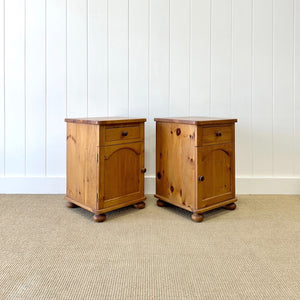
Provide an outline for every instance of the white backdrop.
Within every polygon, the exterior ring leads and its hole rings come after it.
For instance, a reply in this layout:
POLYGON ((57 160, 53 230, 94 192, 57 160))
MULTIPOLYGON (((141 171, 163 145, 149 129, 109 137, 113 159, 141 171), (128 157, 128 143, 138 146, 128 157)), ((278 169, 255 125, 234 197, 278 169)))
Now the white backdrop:
POLYGON ((155 159, 155 130, 153 117, 194 115, 238 118, 236 143, 237 193, 300 193, 300 0, 0 0, 0 193, 65 193, 65 117, 112 116, 146 117, 146 193, 154 193, 155 159))

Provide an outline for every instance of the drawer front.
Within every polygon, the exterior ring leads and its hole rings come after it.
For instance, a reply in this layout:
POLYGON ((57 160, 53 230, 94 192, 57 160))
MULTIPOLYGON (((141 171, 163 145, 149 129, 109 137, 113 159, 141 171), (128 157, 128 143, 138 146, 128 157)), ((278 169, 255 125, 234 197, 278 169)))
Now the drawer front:
POLYGON ((124 143, 130 142, 139 141, 143 139, 143 126, 140 124, 129 124, 131 125, 115 126, 106 126, 104 130, 104 138, 100 136, 101 141, 102 139, 102 144, 107 144, 105 145, 124 143))
POLYGON ((218 144, 227 143, 233 142, 234 138, 234 126, 230 125, 231 126, 219 126, 203 127, 202 130, 202 144, 203 146, 208 145, 218 144))

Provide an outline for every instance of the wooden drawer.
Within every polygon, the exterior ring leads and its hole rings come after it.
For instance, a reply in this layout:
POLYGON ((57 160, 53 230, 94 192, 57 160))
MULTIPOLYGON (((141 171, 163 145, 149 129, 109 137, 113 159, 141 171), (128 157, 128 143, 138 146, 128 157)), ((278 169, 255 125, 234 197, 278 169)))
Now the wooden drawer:
POLYGON ((104 137, 101 141, 101 136, 100 138, 102 146, 103 145, 108 145, 125 143, 129 142, 142 141, 143 139, 143 124, 127 124, 129 125, 116 126, 118 125, 112 126, 105 126, 105 128, 102 128, 101 132, 104 134, 104 137))
POLYGON ((203 146, 208 145, 227 143, 233 142, 234 134, 234 128, 231 124, 230 126, 217 126, 203 127, 202 130, 202 144, 203 146))

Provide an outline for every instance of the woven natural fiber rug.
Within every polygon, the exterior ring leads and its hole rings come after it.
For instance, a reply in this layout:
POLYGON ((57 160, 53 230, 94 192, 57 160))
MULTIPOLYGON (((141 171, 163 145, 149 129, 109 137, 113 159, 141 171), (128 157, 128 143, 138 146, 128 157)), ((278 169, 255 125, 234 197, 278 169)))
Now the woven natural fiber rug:
POLYGON ((218 209, 204 214, 205 220, 201 223, 193 223, 190 218, 190 213, 174 207, 157 207, 153 196, 148 196, 145 209, 139 210, 130 207, 107 213, 107 220, 103 223, 93 222, 91 213, 80 208, 70 209, 66 207, 62 195, 0 195, 0 299, 252 299, 300 299, 300 196, 239 196, 236 211, 218 209))

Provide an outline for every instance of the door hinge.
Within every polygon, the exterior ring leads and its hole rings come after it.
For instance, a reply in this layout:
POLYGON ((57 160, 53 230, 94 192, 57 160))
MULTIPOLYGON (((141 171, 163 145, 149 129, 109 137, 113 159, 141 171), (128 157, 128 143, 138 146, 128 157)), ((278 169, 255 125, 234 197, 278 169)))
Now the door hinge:
POLYGON ((98 162, 98 152, 97 154, 97 164, 98 162))
POLYGON ((98 191, 96 194, 96 200, 98 204, 98 191))

